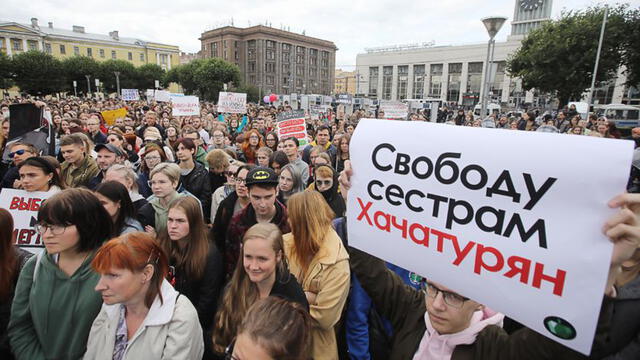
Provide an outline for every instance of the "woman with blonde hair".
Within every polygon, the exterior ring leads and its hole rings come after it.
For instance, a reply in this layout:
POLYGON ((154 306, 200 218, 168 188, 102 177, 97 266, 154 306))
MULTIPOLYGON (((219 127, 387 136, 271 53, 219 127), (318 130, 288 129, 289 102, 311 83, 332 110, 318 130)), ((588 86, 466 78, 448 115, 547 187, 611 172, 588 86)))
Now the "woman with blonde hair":
POLYGON ((217 315, 215 319, 212 339, 214 350, 220 354, 232 343, 244 318, 250 307, 257 301, 274 295, 298 303, 308 310, 308 303, 303 291, 295 276, 290 273, 281 232, 275 224, 267 223, 259 223, 248 229, 242 240, 243 244, 240 251, 239 260, 225 292, 217 315))
POLYGON ((335 333, 335 326, 339 321, 349 291, 350 281, 349 256, 339 237, 332 227, 333 212, 321 194, 315 191, 305 191, 292 195, 287 202, 289 221, 292 232, 284 236, 285 252, 290 262, 291 273, 297 277, 301 283, 310 306, 310 313, 319 325, 312 330, 313 342, 313 356, 314 360, 331 359, 338 359, 337 344, 335 333))

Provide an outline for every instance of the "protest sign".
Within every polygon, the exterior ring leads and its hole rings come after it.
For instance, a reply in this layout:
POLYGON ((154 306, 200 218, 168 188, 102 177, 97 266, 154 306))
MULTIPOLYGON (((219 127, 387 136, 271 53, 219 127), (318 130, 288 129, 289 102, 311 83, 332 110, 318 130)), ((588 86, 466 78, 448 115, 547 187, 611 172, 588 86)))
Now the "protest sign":
POLYGON ((408 105, 398 101, 381 101, 380 106, 380 110, 384 111, 384 117, 388 119, 406 119, 408 115, 408 105))
POLYGON ((119 108, 119 109, 104 111, 101 112, 106 124, 110 126, 114 125, 117 118, 125 118, 127 114, 127 109, 125 108, 119 108))
POLYGON ((14 233, 15 243, 26 250, 31 252, 36 253, 42 250, 44 246, 40 236, 35 229, 38 211, 43 201, 50 197, 52 193, 44 192, 28 192, 23 190, 4 188, 0 194, 0 208, 3 208, 10 212, 14 221, 14 233))
POLYGON ((156 90, 155 93, 154 97, 155 101, 162 102, 170 102, 170 92, 165 90, 156 90))
POLYGON ((217 107, 218 112, 225 113, 233 113, 246 114, 246 99, 247 93, 220 92, 217 107))
POLYGON ((281 141, 287 138, 294 137, 298 139, 300 147, 308 145, 304 110, 293 110, 295 111, 283 112, 277 115, 277 131, 278 137, 281 141))
POLYGON ((155 94, 155 90, 153 89, 147 89, 145 94, 148 101, 149 100, 154 100, 155 94))
POLYGON ((448 287, 461 294, 509 316, 553 340, 586 354, 590 351, 608 273, 612 244, 600 231, 604 223, 615 211, 605 205, 615 195, 625 190, 633 151, 633 142, 608 139, 533 132, 507 132, 490 129, 451 126, 433 123, 362 119, 350 143, 353 170, 347 210, 349 241, 351 245, 448 287), (557 157, 558 153, 581 154, 570 161, 557 157), (505 149, 530 156, 499 156, 505 149))
POLYGON ((129 101, 135 101, 139 100, 139 93, 137 89, 121 89, 121 94, 122 100, 129 101))
POLYGON ((181 116, 200 115, 200 111, 199 100, 197 96, 171 96, 172 110, 172 116, 181 116))
POLYGON ((350 94, 339 94, 337 95, 336 96, 336 103, 341 104, 352 104, 352 95, 350 94))

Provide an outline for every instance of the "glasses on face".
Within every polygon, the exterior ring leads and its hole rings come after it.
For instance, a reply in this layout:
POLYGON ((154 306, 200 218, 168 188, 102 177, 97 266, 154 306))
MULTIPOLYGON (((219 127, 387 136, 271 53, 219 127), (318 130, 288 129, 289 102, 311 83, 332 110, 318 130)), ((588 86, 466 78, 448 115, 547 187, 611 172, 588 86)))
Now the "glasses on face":
POLYGON ((320 186, 331 186, 332 184, 332 180, 316 180, 317 185, 320 186))
POLYGON ((241 360, 233 355, 233 352, 235 344, 235 339, 234 339, 229 346, 225 349, 224 360, 241 360))
POLYGON ((255 136, 250 136, 249 139, 259 139, 259 137, 254 135, 255 136))
POLYGON ((246 184, 246 178, 236 177, 236 184, 246 184))
POLYGON ((225 171, 224 174, 229 177, 232 178, 236 177, 235 176, 235 173, 232 171, 225 171))
POLYGON ((21 150, 18 150, 14 152, 9 153, 9 158, 14 158, 15 155, 22 155, 27 151, 23 149, 19 149, 21 150))
POLYGON ((157 161, 161 160, 161 157, 159 156, 149 156, 144 158, 146 159, 144 160, 149 161, 157 161))
POLYGON ((437 297, 438 293, 441 293, 443 299, 446 304, 455 308, 461 308, 463 305, 469 298, 464 297, 455 293, 442 290, 431 284, 427 282, 421 282, 421 289, 425 294, 427 296, 434 299, 437 297))
POLYGON ((70 225, 58 225, 42 224, 38 224, 35 226, 35 230, 41 235, 45 234, 46 229, 50 231, 52 235, 61 235, 65 232, 66 228, 70 225))

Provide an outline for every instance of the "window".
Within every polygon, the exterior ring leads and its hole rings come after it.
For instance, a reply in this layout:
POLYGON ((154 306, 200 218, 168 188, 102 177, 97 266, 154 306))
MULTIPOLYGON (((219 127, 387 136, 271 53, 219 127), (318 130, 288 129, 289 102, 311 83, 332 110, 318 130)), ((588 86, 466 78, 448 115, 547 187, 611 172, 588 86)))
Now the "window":
POLYGON ((87 48, 87 56, 89 57, 93 57, 92 52, 92 48, 87 48))
POLYGON ((442 86, 443 64, 431 64, 430 67, 430 82, 429 97, 440 98, 441 94, 442 86))
POLYGON ((317 66, 318 60, 318 50, 316 49, 309 49, 309 53, 310 63, 311 66, 317 66))
POLYGON ((290 52, 291 48, 291 44, 283 43, 282 46, 282 51, 285 52, 290 52))
POLYGON ((273 85, 274 83, 274 76, 270 75, 267 75, 265 78, 266 84, 269 85, 273 85))
POLYGON ((291 70, 291 65, 289 64, 282 64, 282 73, 286 75, 289 75, 291 70))
POLYGON ((238 41, 234 41, 234 48, 236 48, 237 50, 238 46, 238 41))
POLYGON ((49 43, 45 43, 45 51, 47 54, 51 54, 52 52, 51 44, 49 43))
POLYGON ((99 54, 100 58, 105 58, 105 53, 104 49, 99 49, 99 54))
POLYGON ((239 53, 236 49, 234 52, 234 60, 237 60, 235 61, 239 60, 239 53))
POLYGON ((113 50, 111 52, 111 57, 112 59, 116 59, 117 57, 116 52, 117 51, 113 50))
POLYGON ((275 60, 275 50, 266 50, 265 55, 266 56, 266 60, 275 60))
POLYGON ((249 75, 248 80, 249 78, 249 83, 254 84, 256 84, 256 76, 254 75, 249 75))
POLYGON ((288 87, 290 78, 286 76, 282 78, 282 83, 283 87, 288 87))
POLYGON ((27 40, 27 44, 28 50, 37 50, 38 48, 38 42, 35 40, 27 40))
POLYGON ((462 70, 462 63, 452 63, 448 64, 449 71, 448 80, 447 101, 456 102, 458 101, 460 93, 461 78, 462 70))
POLYGON ((250 60, 256 60, 256 49, 252 49, 250 47, 247 51, 247 58, 250 60))
POLYGON ((139 56, 141 62, 144 62, 145 61, 145 57, 144 53, 140 53, 139 56))
POLYGON ((130 62, 131 60, 132 62, 133 56, 132 52, 128 52, 128 59, 130 62))
POLYGON ((254 61, 249 61, 248 64, 248 72, 255 72, 256 70, 256 62, 254 61))
POLYGON ((398 75, 397 84, 398 98, 399 100, 403 100, 407 98, 408 75, 408 65, 404 65, 402 66, 398 66, 398 75))
POLYGON ((369 70, 369 96, 375 97, 377 94, 378 82, 379 72, 379 68, 377 67, 370 67, 369 70))
POLYGON ((309 76, 313 78, 317 77, 317 68, 310 68, 309 71, 309 76))
POLYGON ((478 103, 481 89, 483 66, 483 62, 472 62, 468 64, 468 70, 466 92, 463 96, 463 104, 466 105, 473 106, 478 103))
POLYGON ((23 49, 23 43, 21 39, 11 39, 11 49, 15 51, 22 51, 23 49))
POLYGON ((300 77, 304 76, 305 70, 304 66, 296 66, 296 76, 300 76, 300 77))
POLYGON ((329 52, 327 51, 322 51, 321 54, 321 66, 324 67, 328 67, 329 65, 329 52))
POLYGON ((60 54, 66 54, 66 50, 65 45, 59 45, 60 54))
POLYGON ((275 41, 269 40, 267 40, 266 43, 266 48, 269 49, 274 49, 276 45, 275 41))
POLYGON ((227 40, 223 40, 223 48, 227 48, 227 40))
POLYGON ((328 69, 321 69, 321 77, 323 78, 327 78, 329 75, 328 69))
POLYGON ((271 73, 275 72, 275 67, 276 69, 275 63, 269 62, 267 63, 265 63, 265 70, 267 73, 271 73))
POLYGON ((78 46, 74 46, 74 55, 78 56, 80 55, 80 51, 78 46))
POLYGON ((500 101, 502 94, 503 83, 505 78, 505 73, 506 63, 504 60, 499 62, 494 62, 491 66, 496 68, 495 74, 495 78, 493 80, 490 84, 490 91, 493 97, 496 101, 500 101))
POLYGON ((298 53, 296 56, 296 64, 304 64, 304 60, 305 60, 304 54, 302 54, 298 53))
POLYGON ((291 54, 287 52, 283 52, 282 55, 282 62, 284 62, 289 63, 291 58, 290 55, 291 54))
POLYGON ((425 70, 425 65, 413 65, 413 91, 412 98, 417 99, 423 99, 424 90, 425 70))
POLYGON ((160 65, 167 65, 169 61, 169 57, 168 54, 159 54, 159 57, 160 65))
POLYGON ((218 43, 216 42, 212 43, 211 44, 211 57, 217 57, 218 55, 218 43))
POLYGON ((387 100, 391 100, 392 84, 393 70, 393 66, 384 66, 383 69, 383 82, 382 95, 382 99, 387 100))

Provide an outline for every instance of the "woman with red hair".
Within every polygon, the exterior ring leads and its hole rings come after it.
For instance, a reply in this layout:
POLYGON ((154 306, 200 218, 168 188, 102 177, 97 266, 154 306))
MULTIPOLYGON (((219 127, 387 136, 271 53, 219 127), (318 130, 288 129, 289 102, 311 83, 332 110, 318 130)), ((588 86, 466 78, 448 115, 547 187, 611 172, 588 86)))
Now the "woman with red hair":
POLYGON ((104 303, 92 326, 84 358, 97 360, 152 359, 201 359, 204 347, 202 331, 196 310, 187 297, 179 294, 165 279, 168 273, 168 257, 151 235, 141 232, 133 232, 110 240, 99 249, 91 264, 93 268, 101 277, 95 289, 101 293, 104 303))
POLYGON ((248 164, 256 164, 256 153, 258 149, 265 146, 262 136, 257 129, 252 129, 245 133, 244 141, 241 146, 241 150, 248 164))

